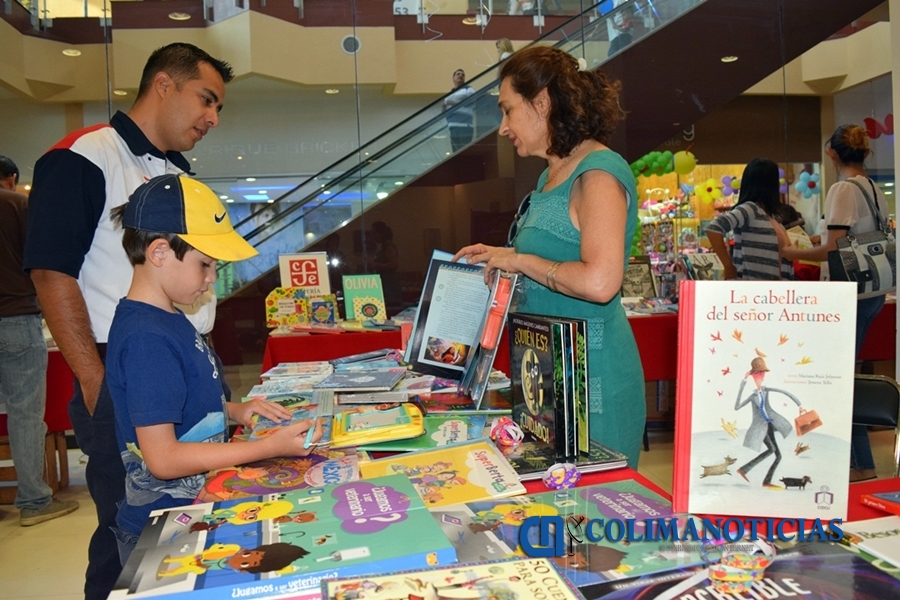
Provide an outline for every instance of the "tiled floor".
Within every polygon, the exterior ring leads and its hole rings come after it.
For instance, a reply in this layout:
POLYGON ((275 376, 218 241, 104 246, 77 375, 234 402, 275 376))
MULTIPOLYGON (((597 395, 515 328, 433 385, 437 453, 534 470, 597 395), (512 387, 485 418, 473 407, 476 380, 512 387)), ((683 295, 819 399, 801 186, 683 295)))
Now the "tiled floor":
MULTIPOLYGON (((96 523, 93 505, 85 485, 83 458, 79 450, 69 450, 71 486, 59 494, 60 499, 77 499, 81 504, 79 510, 67 516, 28 528, 21 528, 18 523, 18 513, 12 506, 0 505, 0 596, 6 600, 30 600, 40 598, 59 600, 77 600, 82 598, 83 575, 86 564, 86 548, 96 523)), ((650 451, 642 454, 639 472, 665 490, 671 491, 673 444, 671 432, 652 432, 650 436, 650 451)), ((891 477, 893 468, 893 431, 886 430, 870 433, 878 477, 891 477)), ((238 368, 226 367, 226 376, 236 395, 243 393, 257 381, 259 365, 248 365, 238 368)))

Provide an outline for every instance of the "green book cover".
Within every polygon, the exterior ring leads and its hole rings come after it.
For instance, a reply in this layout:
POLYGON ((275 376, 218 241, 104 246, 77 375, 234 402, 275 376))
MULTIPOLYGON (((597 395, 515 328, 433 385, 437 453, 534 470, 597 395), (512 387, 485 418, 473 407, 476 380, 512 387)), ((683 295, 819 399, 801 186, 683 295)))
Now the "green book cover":
POLYGON ((347 320, 364 319, 387 319, 382 283, 379 274, 367 274, 365 275, 343 275, 343 284, 345 311, 347 320))

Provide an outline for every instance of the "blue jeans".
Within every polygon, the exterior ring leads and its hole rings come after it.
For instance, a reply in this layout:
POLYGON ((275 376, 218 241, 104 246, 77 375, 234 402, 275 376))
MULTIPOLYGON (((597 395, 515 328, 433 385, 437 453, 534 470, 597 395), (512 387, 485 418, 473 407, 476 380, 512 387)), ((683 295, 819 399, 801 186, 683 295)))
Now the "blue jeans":
MULTIPOLYGON (((853 424, 851 434, 851 460, 850 464, 852 469, 865 470, 875 469, 875 466, 867 431, 865 426, 853 424)), ((864 340, 870 326, 884 306, 885 296, 879 296, 874 298, 858 300, 856 328, 856 357, 858 358, 864 340)))
POLYGON ((17 477, 17 492, 14 503, 18 509, 38 509, 47 505, 52 499, 52 490, 43 480, 45 438, 47 429, 44 420, 46 397, 46 374, 48 362, 46 342, 43 337, 40 314, 0 317, 0 396, 5 400, 8 414, 8 433, 11 451, 17 477))
MULTIPOLYGON (((84 591, 86 600, 105 600, 119 576, 121 569, 117 540, 114 533, 119 502, 125 498, 125 472, 117 442, 112 399, 104 379, 93 416, 88 413, 80 386, 76 379, 74 396, 69 404, 69 414, 79 447, 89 458, 85 473, 88 489, 96 507, 98 526, 91 538, 88 550, 88 564, 84 591)), ((105 361, 105 345, 99 347, 102 357, 105 361)))

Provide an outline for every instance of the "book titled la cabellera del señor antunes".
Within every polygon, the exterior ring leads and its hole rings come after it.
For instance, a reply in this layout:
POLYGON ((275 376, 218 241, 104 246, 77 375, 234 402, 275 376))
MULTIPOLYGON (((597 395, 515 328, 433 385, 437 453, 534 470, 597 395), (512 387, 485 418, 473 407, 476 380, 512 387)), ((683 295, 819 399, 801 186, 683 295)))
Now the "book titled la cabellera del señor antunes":
POLYGON ((684 281, 680 290, 678 366, 673 503, 676 511, 741 516, 842 519, 847 517, 849 455, 855 355, 856 289, 853 283, 797 281, 684 281))

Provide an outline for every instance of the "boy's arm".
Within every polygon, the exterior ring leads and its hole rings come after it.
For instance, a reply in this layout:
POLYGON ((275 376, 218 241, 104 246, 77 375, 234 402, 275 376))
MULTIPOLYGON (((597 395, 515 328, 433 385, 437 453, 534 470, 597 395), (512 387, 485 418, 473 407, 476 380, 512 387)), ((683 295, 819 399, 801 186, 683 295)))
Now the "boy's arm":
MULTIPOLYGON (((170 423, 135 428, 139 448, 150 472, 158 479, 169 480, 206 473, 211 470, 279 456, 307 456, 314 447, 304 449, 305 434, 313 424, 312 420, 304 420, 280 429, 272 435, 257 441, 234 443, 212 443, 180 442, 175 436, 174 424, 170 423)), ((323 435, 321 424, 317 424, 313 440, 318 441, 323 435)))

